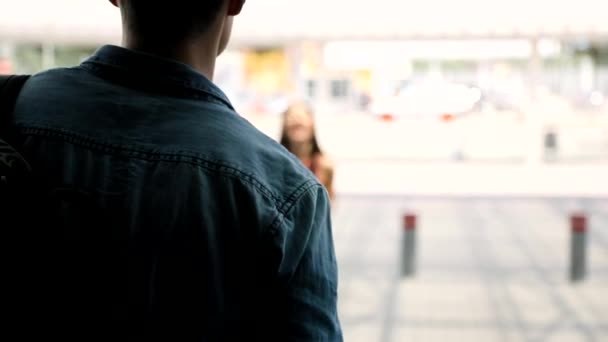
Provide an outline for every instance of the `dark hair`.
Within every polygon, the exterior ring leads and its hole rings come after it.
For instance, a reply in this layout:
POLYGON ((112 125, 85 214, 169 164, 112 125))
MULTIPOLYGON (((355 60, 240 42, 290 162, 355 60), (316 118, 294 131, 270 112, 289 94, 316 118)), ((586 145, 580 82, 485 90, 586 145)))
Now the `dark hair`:
MULTIPOLYGON (((286 118, 289 113, 294 107, 299 106, 303 106, 310 117, 313 118, 313 112, 311 107, 305 104, 301 103, 296 103, 290 105, 283 113, 283 123, 280 144, 284 146, 286 149, 290 150, 290 143, 289 138, 287 134, 286 123, 286 118)), ((312 156, 319 155, 323 154, 318 142, 316 135, 316 131, 313 123, 312 146, 312 156)))
POLYGON ((217 17, 225 0, 174 0, 168 1, 164 0, 123 0, 122 5, 123 15, 129 31, 137 35, 146 36, 160 40, 183 40, 205 32, 217 17))

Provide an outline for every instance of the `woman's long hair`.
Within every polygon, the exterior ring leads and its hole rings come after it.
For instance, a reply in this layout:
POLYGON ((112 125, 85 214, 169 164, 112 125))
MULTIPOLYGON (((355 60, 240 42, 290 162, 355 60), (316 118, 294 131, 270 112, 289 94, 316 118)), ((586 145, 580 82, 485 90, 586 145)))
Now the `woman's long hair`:
POLYGON ((282 132, 280 142, 280 144, 290 151, 290 141, 287 133, 286 120, 287 116, 292 109, 297 106, 302 106, 313 122, 312 127, 312 136, 311 140, 312 148, 312 152, 310 158, 319 155, 324 155, 319 145, 316 135, 316 131, 314 121, 313 113, 311 107, 305 104, 301 103, 296 103, 290 105, 283 113, 283 119, 282 132))

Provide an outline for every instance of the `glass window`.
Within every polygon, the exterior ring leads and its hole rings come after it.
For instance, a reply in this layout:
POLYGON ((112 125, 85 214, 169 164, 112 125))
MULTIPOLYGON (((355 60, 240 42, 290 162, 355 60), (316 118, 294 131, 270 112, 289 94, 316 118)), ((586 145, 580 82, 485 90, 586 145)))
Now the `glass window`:
POLYGON ((334 98, 344 98, 348 96, 349 92, 350 85, 350 81, 345 79, 340 79, 338 80, 332 80, 331 83, 331 96, 334 98))

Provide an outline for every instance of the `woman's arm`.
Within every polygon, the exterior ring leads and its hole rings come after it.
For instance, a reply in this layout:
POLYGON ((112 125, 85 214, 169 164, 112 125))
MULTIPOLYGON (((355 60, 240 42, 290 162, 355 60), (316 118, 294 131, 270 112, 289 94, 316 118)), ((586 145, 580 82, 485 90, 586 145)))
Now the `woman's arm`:
POLYGON ((321 170, 319 177, 320 181, 325 187, 329 194, 331 200, 333 201, 335 196, 333 185, 334 172, 334 168, 333 164, 329 158, 323 156, 320 160, 320 167, 321 165, 320 172, 321 170))

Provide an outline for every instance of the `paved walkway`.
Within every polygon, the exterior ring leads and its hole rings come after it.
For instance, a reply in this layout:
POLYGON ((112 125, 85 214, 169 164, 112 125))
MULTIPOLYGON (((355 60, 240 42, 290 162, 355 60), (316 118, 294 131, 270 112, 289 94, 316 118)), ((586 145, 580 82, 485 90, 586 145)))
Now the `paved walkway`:
POLYGON ((608 173, 608 163, 570 164, 553 165, 549 164, 532 165, 520 164, 481 163, 417 162, 407 162, 390 160, 382 161, 337 160, 336 166, 335 186, 338 192, 350 194, 389 194, 398 196, 405 193, 418 196, 452 196, 519 197, 573 197, 608 198, 608 182, 605 177, 608 173))
POLYGON ((577 201, 541 199, 417 199, 361 196, 339 198, 334 211, 335 239, 341 275, 340 296, 340 311, 346 341, 384 342, 401 341, 608 341, 608 200, 577 201), (572 286, 567 280, 569 228, 567 218, 569 211, 583 209, 590 214, 589 277, 585 282, 572 286), (420 216, 418 235, 418 272, 414 278, 398 279, 401 214, 408 210, 416 211, 420 216))
MULTIPOLYGON (((561 127, 558 161, 542 163, 542 137, 539 131, 530 133, 521 120, 504 113, 500 115, 478 115, 448 123, 431 120, 406 120, 389 123, 378 121, 367 115, 318 115, 317 129, 321 145, 334 161, 336 166, 335 185, 337 192, 353 194, 412 194, 424 196, 516 196, 567 197, 571 196, 608 198, 608 182, 603 180, 608 173, 608 114, 595 116, 582 115, 559 119, 557 127, 561 127), (458 162, 453 159, 460 155, 465 160, 458 162)), ((257 127, 272 137, 277 138, 281 127, 280 115, 249 118, 257 127)))

